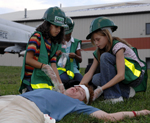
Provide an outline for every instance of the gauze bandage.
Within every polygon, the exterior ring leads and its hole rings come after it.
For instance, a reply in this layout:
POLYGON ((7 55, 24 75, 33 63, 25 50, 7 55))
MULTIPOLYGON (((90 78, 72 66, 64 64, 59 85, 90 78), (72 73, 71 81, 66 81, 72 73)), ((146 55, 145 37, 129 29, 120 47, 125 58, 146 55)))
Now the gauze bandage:
POLYGON ((88 88, 84 85, 75 85, 73 86, 78 86, 82 87, 85 91, 87 101, 86 104, 90 103, 89 102, 90 94, 88 88))

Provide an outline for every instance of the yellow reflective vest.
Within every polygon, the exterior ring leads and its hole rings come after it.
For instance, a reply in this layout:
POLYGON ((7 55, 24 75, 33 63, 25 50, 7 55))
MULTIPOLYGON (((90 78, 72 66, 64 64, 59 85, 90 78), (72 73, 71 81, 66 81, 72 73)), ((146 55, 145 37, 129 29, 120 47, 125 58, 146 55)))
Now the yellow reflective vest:
MULTIPOLYGON (((139 58, 138 53, 136 48, 132 47, 132 49, 135 53, 137 57, 145 66, 143 67, 140 66, 138 62, 133 59, 126 57, 124 58, 125 64, 125 78, 122 82, 125 84, 128 84, 137 79, 140 77, 142 70, 144 70, 145 71, 144 76, 144 78, 140 85, 138 85, 138 86, 134 88, 136 92, 142 91, 146 91, 147 85, 147 67, 146 63, 139 58)), ((120 41, 114 40, 112 46, 110 53, 112 53, 112 50, 115 44, 119 42, 120 41)), ((95 50, 93 54, 94 55, 96 59, 98 59, 97 56, 97 50, 95 50)))
MULTIPOLYGON (((35 68, 34 68, 31 78, 31 82, 28 81, 24 79, 25 71, 25 66, 26 52, 24 58, 23 63, 21 75, 21 85, 19 91, 21 94, 22 92, 22 91, 26 86, 24 85, 32 85, 30 86, 34 89, 48 89, 52 90, 53 86, 54 86, 51 80, 41 69, 35 68)), ((34 33, 39 33, 41 36, 41 41, 40 52, 39 56, 38 61, 44 64, 49 64, 50 66, 49 59, 51 59, 53 57, 57 50, 58 46, 58 44, 56 44, 52 43, 51 49, 51 53, 49 58, 48 55, 44 40, 42 36, 41 32, 36 32, 34 33)), ((27 46, 28 48, 28 45, 27 46)))

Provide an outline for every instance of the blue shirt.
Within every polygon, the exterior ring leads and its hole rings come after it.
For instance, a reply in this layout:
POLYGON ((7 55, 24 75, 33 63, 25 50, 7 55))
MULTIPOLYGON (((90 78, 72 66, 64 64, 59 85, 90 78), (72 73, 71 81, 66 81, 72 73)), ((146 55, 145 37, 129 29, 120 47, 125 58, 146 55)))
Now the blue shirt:
POLYGON ((45 114, 47 114, 58 121, 62 119, 63 117, 69 113, 75 112, 80 113, 88 114, 88 115, 94 112, 100 110, 97 108, 95 108, 91 106, 86 105, 84 102, 77 100, 79 99, 74 99, 70 97, 65 95, 58 92, 53 91, 45 89, 38 89, 36 90, 24 93, 19 96, 21 96, 28 99, 36 104, 39 109, 45 114))

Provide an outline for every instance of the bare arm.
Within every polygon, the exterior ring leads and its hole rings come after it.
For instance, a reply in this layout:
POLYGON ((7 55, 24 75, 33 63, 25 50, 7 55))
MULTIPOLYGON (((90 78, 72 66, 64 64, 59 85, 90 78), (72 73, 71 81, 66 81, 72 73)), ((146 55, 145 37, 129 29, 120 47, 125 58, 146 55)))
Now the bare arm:
POLYGON ((59 49, 56 53, 57 57, 61 55, 62 53, 61 49, 60 51, 59 49))
MULTIPOLYGON (((101 119, 107 121, 118 121, 124 119, 126 117, 127 117, 131 118, 135 116, 133 112, 131 111, 126 111, 114 113, 107 113, 101 110, 95 112, 91 114, 90 115, 90 116, 95 117, 99 119, 101 119)), ((140 111, 135 111, 137 117, 138 116, 142 115, 146 115, 150 114, 150 111, 148 110, 142 110, 140 111)))
POLYGON ((104 90, 113 86, 123 80, 124 80, 125 68, 124 56, 123 52, 124 54, 124 49, 120 49, 116 54, 116 62, 117 72, 116 76, 112 79, 106 84, 103 86, 102 85, 102 90, 104 90))
POLYGON ((26 64, 27 64, 35 68, 39 68, 40 70, 42 63, 39 62, 34 59, 34 52, 30 51, 28 51, 26 55, 26 64))
POLYGON ((92 64, 92 65, 89 70, 83 77, 80 83, 81 84, 86 84, 91 80, 96 69, 98 65, 98 62, 95 57, 94 60, 92 64))

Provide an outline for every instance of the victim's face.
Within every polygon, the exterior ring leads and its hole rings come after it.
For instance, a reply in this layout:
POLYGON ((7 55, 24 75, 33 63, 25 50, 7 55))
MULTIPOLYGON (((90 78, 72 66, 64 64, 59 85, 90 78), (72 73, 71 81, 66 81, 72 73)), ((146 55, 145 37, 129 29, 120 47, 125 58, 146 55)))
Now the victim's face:
POLYGON ((86 98, 85 91, 82 87, 78 86, 74 86, 76 87, 72 87, 66 90, 65 94, 70 97, 74 98, 75 99, 80 99, 78 100, 82 101, 86 98))
POLYGON ((51 24, 50 27, 50 34, 54 37, 55 37, 60 33, 61 29, 61 28, 62 27, 51 24))
POLYGON ((96 46, 100 49, 103 49, 106 45, 108 42, 108 40, 106 36, 99 35, 101 34, 97 32, 96 32, 92 34, 93 41, 96 46))

